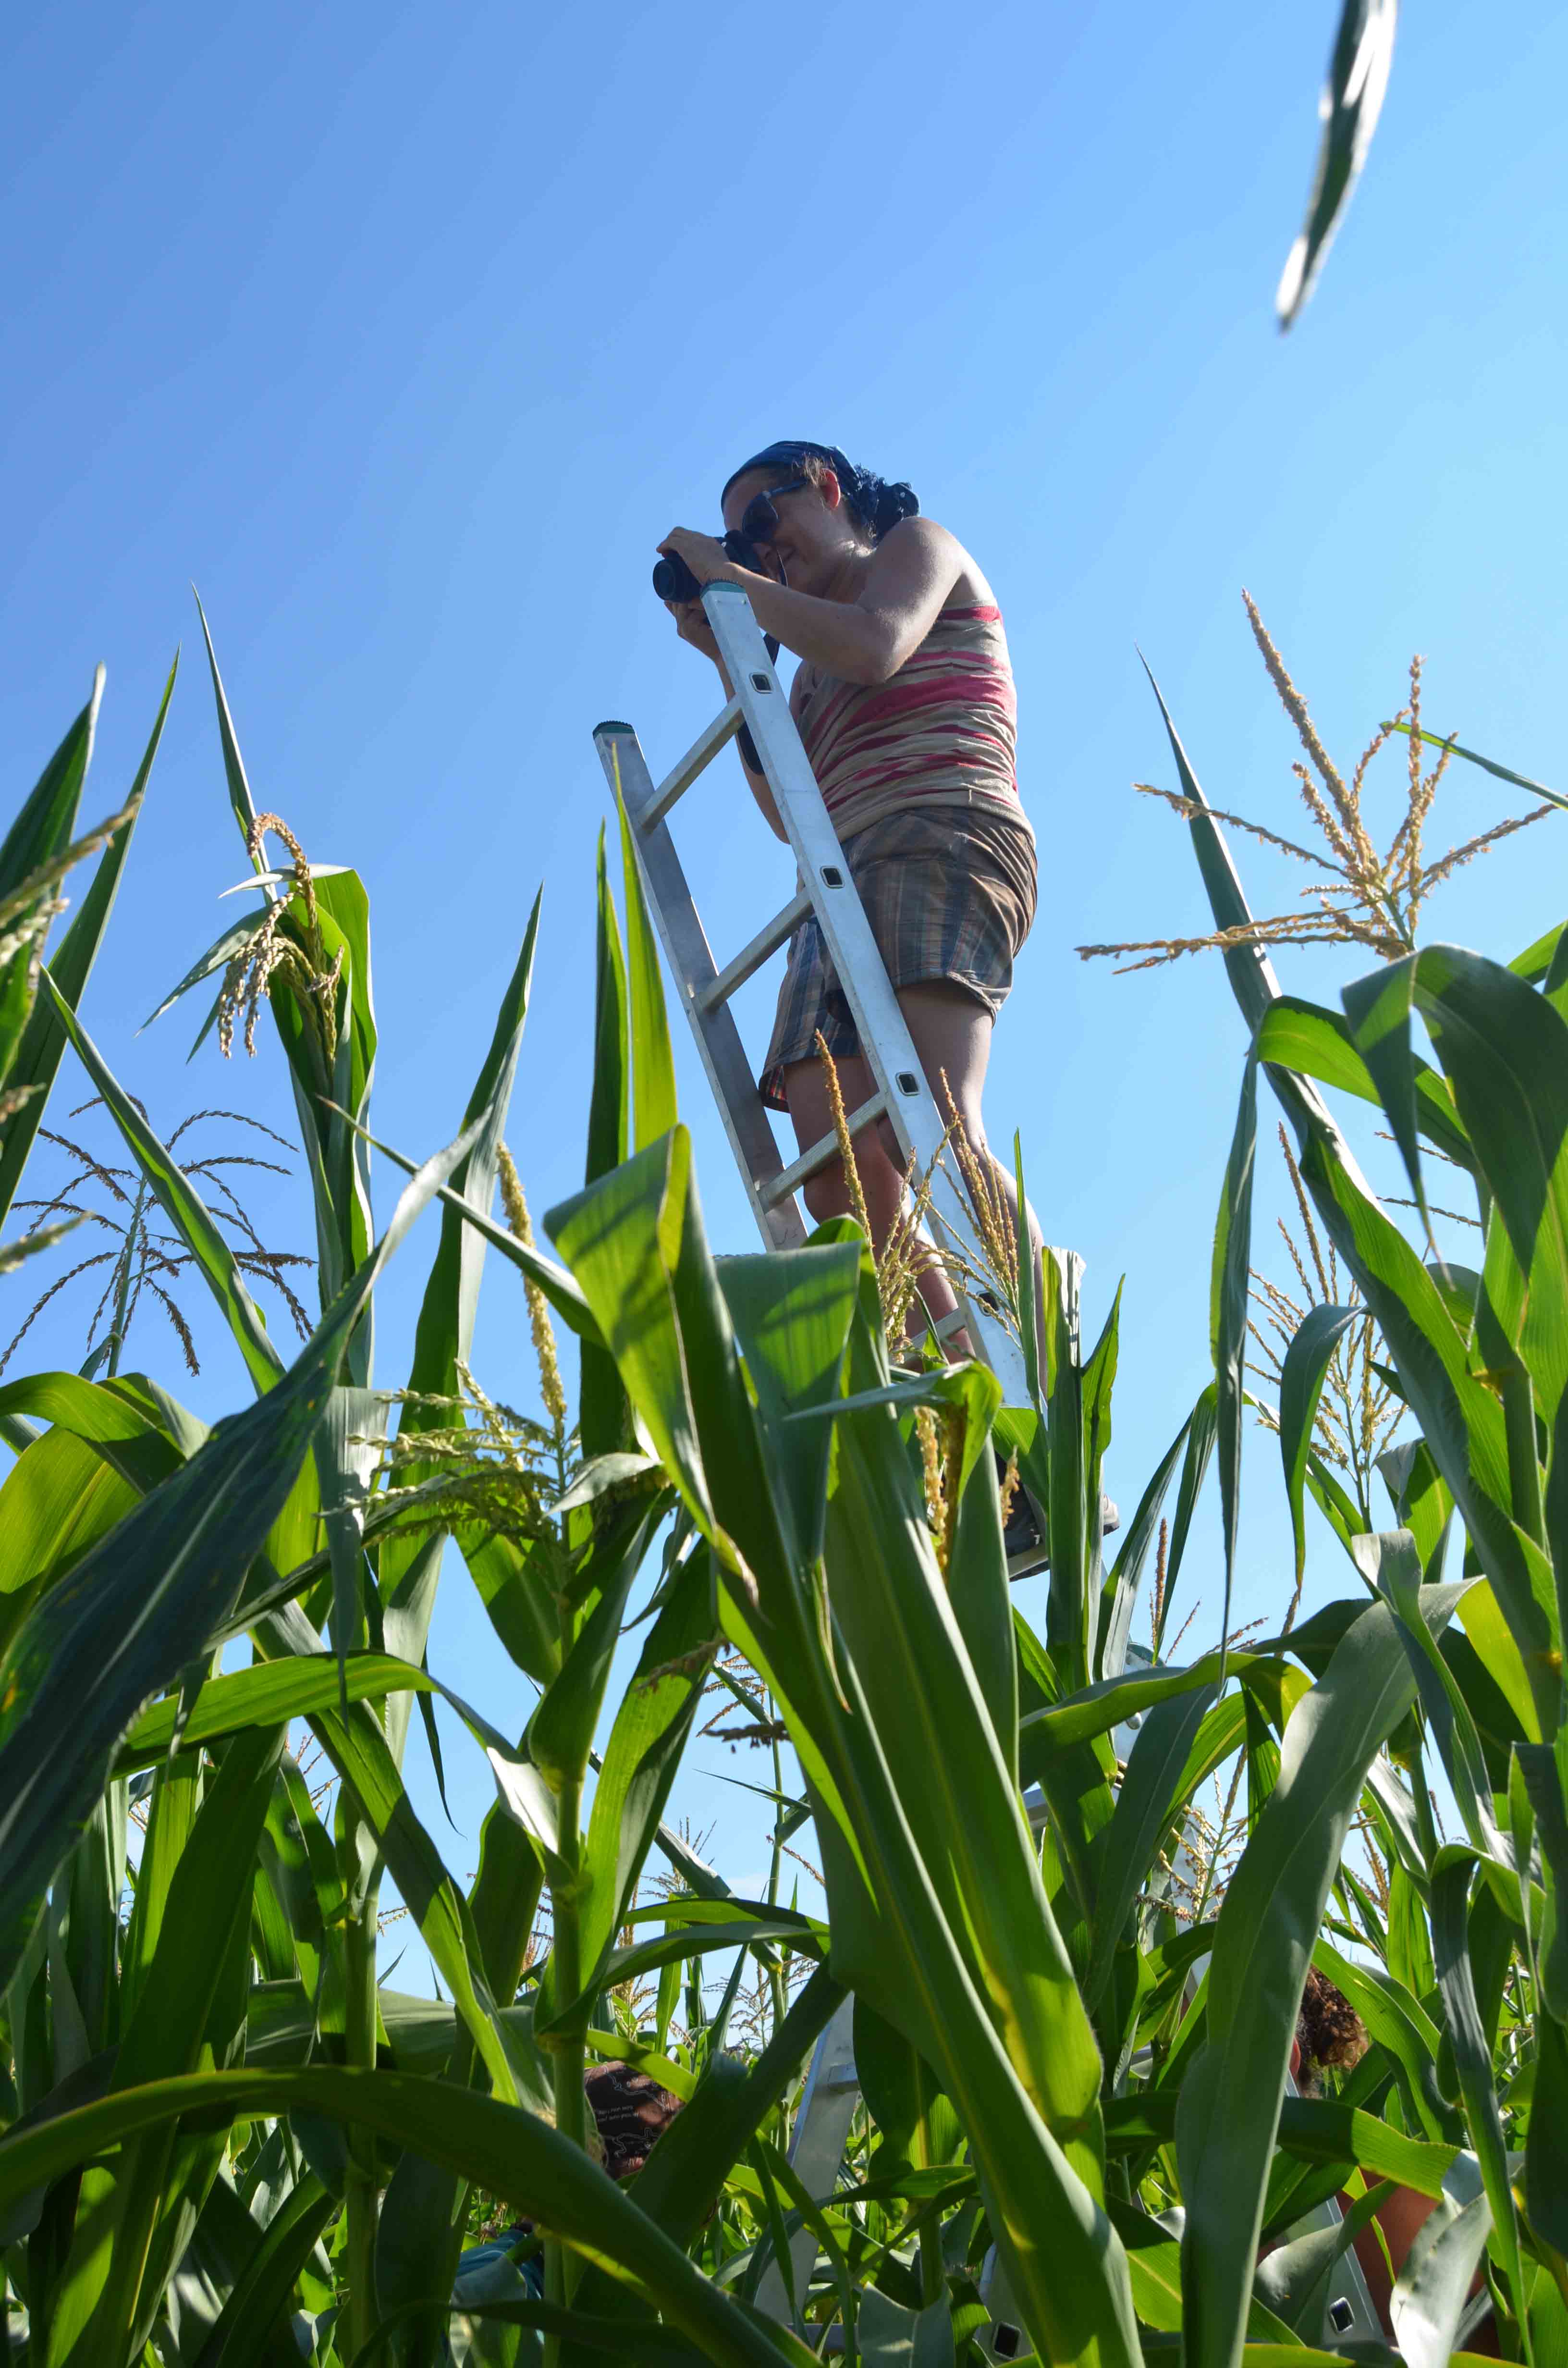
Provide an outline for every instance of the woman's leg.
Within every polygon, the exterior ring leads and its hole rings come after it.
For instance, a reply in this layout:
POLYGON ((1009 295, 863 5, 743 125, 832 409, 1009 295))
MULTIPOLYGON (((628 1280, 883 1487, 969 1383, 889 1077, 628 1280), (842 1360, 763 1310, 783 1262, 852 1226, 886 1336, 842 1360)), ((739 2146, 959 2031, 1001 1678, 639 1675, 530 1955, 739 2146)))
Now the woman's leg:
MULTIPOLYGON (((1008 1225, 1017 1228, 1017 1198, 1013 1173, 989 1153, 981 1107, 994 1021, 980 999, 947 980, 916 983, 898 989, 899 1001, 943 1123, 955 1114, 972 1156, 994 1187, 1008 1225)), ((890 1128, 881 1123, 865 1129, 855 1140, 856 1159, 876 1248, 882 1248, 903 1195, 903 1177, 890 1128)), ((802 1150, 831 1130, 833 1120, 823 1065, 815 1059, 787 1065, 782 1081, 798 1142, 802 1150)), ((808 1180, 802 1194, 815 1222, 852 1212, 851 1189, 839 1163, 834 1162, 808 1180)), ((845 1107, 850 1112, 875 1089, 869 1065, 858 1054, 844 1056, 836 1064, 845 1107)), ((939 1321, 957 1303, 945 1275, 934 1268, 922 1278, 921 1292, 933 1321, 939 1321)), ((1025 1205, 1029 1242, 1037 1261, 1043 1238, 1033 1212, 1025 1205)), ((960 1333, 949 1345, 960 1354, 969 1345, 960 1333)), ((949 1151, 948 1167, 962 1179, 960 1163, 949 1151)))
MULTIPOLYGON (((975 996, 949 980, 914 983, 898 990, 898 998, 943 1122, 956 1116, 975 1162, 993 1188, 1017 1240, 1017 1196, 1014 1170, 991 1154, 984 1130, 982 1099, 994 1021, 986 1007, 975 996)), ((1033 1210, 1025 1202, 1025 1216, 1032 1255, 1038 1263, 1044 1240, 1033 1210)), ((949 1154, 949 1164, 957 1170, 960 1163, 949 1154)))
MULTIPOLYGON (((903 1198, 904 1181, 894 1136, 884 1121, 863 1128, 854 1138, 855 1161, 876 1252, 881 1254, 903 1198)), ((785 1065, 782 1083, 799 1147, 802 1151, 831 1132, 835 1123, 824 1064, 815 1058, 785 1065)), ((801 1192, 811 1217, 819 1224, 836 1215, 855 1214, 853 1193, 841 1162, 835 1158, 806 1180, 801 1192)), ((923 1328, 920 1303, 934 1324, 956 1309, 956 1297, 942 1268, 933 1263, 919 1277, 920 1297, 911 1313, 911 1339, 923 1328)), ((868 1064, 857 1053, 835 1059, 838 1087, 846 1113, 850 1113, 876 1089, 868 1064)), ((950 1346, 950 1353, 967 1353, 967 1344, 961 1333, 950 1346)))

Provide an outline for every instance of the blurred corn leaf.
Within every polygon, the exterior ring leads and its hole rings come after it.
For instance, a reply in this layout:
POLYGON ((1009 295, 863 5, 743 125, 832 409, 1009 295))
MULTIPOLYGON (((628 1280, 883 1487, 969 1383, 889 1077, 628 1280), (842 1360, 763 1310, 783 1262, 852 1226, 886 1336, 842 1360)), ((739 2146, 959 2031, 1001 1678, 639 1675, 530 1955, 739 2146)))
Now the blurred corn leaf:
POLYGON ((1276 308, 1282 331, 1291 325, 1309 297, 1366 157, 1381 108, 1391 68, 1397 15, 1397 0, 1344 0, 1319 109, 1324 128, 1312 188, 1303 226, 1288 257, 1276 296, 1276 308))

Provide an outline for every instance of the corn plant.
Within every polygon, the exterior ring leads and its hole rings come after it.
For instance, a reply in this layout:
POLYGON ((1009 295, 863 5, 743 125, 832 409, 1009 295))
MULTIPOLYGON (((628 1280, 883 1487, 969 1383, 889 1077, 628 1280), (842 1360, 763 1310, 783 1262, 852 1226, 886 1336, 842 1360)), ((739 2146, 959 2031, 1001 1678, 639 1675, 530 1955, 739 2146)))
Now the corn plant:
POLYGON ((153 1376, 36 1374, 0 1383, 0 1413, 30 1428, 0 1495, 0 1978, 9 2087, 0 2100, 0 2229, 14 2346, 35 2366, 483 2362, 1046 2359, 1120 2368, 1169 2351, 1212 2368, 1337 2351, 1325 2304, 1335 2261, 1398 2188, 1435 2205, 1392 2288, 1392 2342, 1412 2368, 1437 2368, 1484 2308, 1503 2354, 1533 2361, 1568 2335, 1558 1887, 1564 1878, 1556 1442, 1565 1329, 1558 1166, 1568 1087, 1560 931, 1513 965, 1403 942, 1337 1014, 1278 994, 1221 833, 1171 727, 1181 803, 1250 1039, 1213 1254, 1212 1380, 1179 1421, 1108 1564, 1100 1493, 1119 1368, 1118 1298, 1091 1338, 1078 1261, 1017 1244, 992 1259, 1029 1373, 1022 1406, 978 1367, 907 1371, 862 1227, 838 1219, 797 1252, 716 1258, 706 1233, 634 861, 618 910, 600 842, 593 1076, 583 1189, 534 1222, 503 1134, 524 1031, 537 904, 456 1137, 425 1161, 382 1147, 403 1195, 375 1233, 369 903, 358 876, 306 859, 271 870, 214 661, 224 773, 260 900, 187 975, 220 981, 209 1025, 230 1049, 267 1024, 290 1065, 316 1214, 319 1315, 286 1362, 200 1190, 109 1070, 64 993, 47 997, 146 1188, 231 1330, 256 1398, 208 1432, 153 1376), (1357 1295, 1281 1315, 1273 1425, 1300 1554, 1345 1556, 1346 1591, 1267 1637, 1230 1634, 1244 1424, 1267 1386, 1248 1361, 1258 1072, 1279 1098, 1312 1220, 1357 1295), (713 1686, 769 1757, 773 1871, 764 1898, 737 1897, 664 1813, 713 1686), (1429 1262, 1357 1171, 1319 1086, 1378 1106, 1424 1212, 1424 1143, 1474 1180, 1482 1269, 1429 1262), (414 1810, 402 1773, 410 1717, 440 1691, 494 1778, 476 1876, 460 1881, 414 1810), (448 1539, 516 1675, 514 1715, 497 1731, 429 1666, 432 1609, 448 1539), (863 2098, 837 2177, 813 2194, 789 2155, 803 2065, 847 1995, 863 2098), (685 2102, 629 2188, 597 2163, 582 2076, 606 2056, 640 2066, 685 2102), (1335 1350, 1368 1326, 1404 1435, 1375 1437, 1344 1487, 1317 1421, 1335 1350), (368 1326, 379 1276, 434 1202, 440 1219, 409 1373, 378 1388, 368 1326), (1218 1464, 1225 1574, 1214 1645, 1181 1664, 1166 1622, 1210 1463, 1218 1464), (473 1314, 485 1263, 523 1297, 542 1413, 517 1413, 472 1368, 473 1314), (1316 2096, 1287 2092, 1299 1999, 1314 1964, 1358 2009, 1369 2044, 1316 2096), (1030 1492, 1050 1551, 1043 1634, 1010 1600, 999 1462, 1030 1492), (439 1974, 436 2001, 377 1984, 384 1873, 439 1974), (784 1853, 797 1845, 822 1879, 823 1913, 785 1898, 784 1853), (504 2258, 464 2271, 470 2232, 528 2222, 504 2258), (289 1747, 301 1721, 336 1780, 324 1797, 289 1747), (613 1698, 616 1643, 641 1619, 636 1674, 613 1698), (1152 1565, 1153 1657, 1128 1649, 1152 1565))

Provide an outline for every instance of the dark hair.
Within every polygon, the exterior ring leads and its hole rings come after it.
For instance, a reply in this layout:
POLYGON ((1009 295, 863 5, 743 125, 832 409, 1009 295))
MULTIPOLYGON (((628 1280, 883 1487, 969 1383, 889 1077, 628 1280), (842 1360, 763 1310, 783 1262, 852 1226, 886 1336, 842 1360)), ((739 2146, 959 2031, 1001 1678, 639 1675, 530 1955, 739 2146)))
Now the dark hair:
POLYGON ((920 504, 912 488, 904 482, 891 483, 852 463, 837 447, 808 441, 783 438, 765 448, 732 472, 722 490, 721 506, 738 479, 761 469, 794 470, 808 476, 814 484, 820 483, 820 472, 832 468, 849 508, 875 543, 905 517, 919 515, 920 504))
POLYGON ((1304 2095, 1317 2093, 1316 2069, 1321 2068, 1348 2069, 1354 2066, 1367 2051, 1369 2042, 1364 2023, 1342 1991, 1313 1966, 1306 1975, 1295 2037, 1301 2052, 1300 2087, 1304 2095))

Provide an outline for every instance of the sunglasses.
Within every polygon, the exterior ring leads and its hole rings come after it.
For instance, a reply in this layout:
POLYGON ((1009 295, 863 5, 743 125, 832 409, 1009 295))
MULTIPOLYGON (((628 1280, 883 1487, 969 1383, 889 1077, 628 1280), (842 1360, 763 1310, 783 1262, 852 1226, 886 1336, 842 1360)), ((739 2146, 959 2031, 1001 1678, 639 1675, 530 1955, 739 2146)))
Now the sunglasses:
MULTIPOLYGON (((744 509, 738 528, 723 538, 727 550, 735 536, 748 543, 771 543, 778 523, 778 515, 775 506, 776 499, 804 487, 808 481, 804 476, 798 476, 794 479, 765 490, 753 497, 744 509)), ((741 555, 732 550, 731 557, 741 555)))

